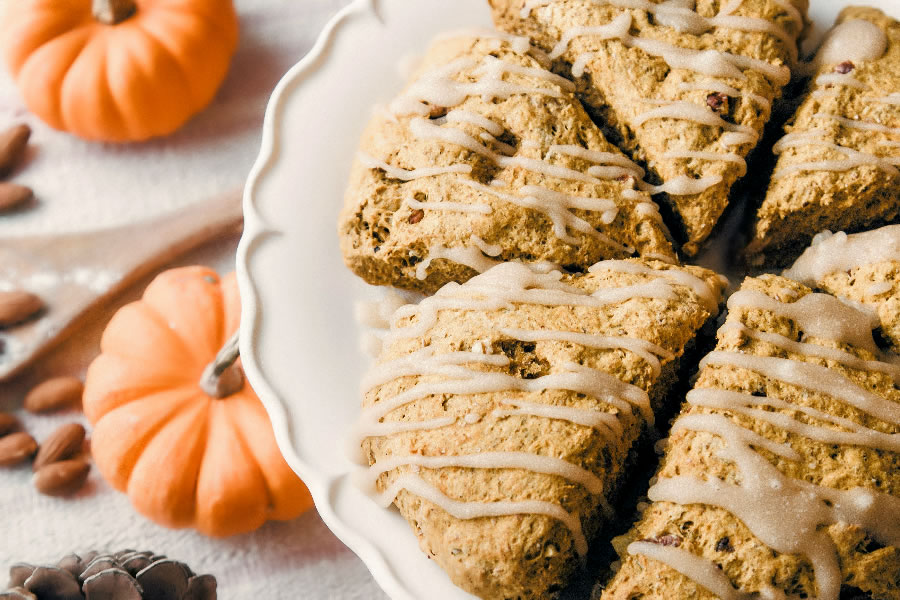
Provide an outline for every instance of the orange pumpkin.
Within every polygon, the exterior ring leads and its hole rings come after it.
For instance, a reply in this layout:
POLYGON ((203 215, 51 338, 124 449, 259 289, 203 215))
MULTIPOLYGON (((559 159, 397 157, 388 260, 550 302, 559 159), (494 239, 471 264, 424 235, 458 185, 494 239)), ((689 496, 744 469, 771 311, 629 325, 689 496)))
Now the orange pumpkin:
POLYGON ((28 108, 51 126, 87 139, 118 142, 142 140, 171 133, 210 102, 226 73, 238 39, 237 17, 231 0, 92 0, 16 0, 5 2, 5 10, 0 18, 0 48, 28 108))
POLYGON ((245 384, 235 352, 226 359, 220 350, 239 325, 240 302, 234 274, 221 279, 206 267, 186 267, 163 272, 148 286, 141 300, 122 307, 114 316, 103 333, 100 354, 89 367, 83 400, 84 412, 93 426, 91 450, 98 469, 113 487, 127 493, 138 512, 163 525, 174 528, 193 527, 210 536, 226 536, 256 529, 268 519, 290 520, 312 506, 310 494, 279 452, 267 414, 249 385, 245 384))

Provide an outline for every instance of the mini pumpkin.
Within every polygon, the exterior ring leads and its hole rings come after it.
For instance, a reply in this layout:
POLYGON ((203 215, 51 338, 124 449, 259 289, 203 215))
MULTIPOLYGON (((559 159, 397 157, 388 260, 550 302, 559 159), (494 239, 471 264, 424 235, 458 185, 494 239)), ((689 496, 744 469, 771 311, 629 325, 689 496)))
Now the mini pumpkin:
POLYGON ((237 17, 231 0, 18 0, 6 2, 0 23, 0 48, 29 110, 55 128, 67 131, 86 139, 118 142, 142 140, 171 133, 210 102, 226 74, 238 40, 237 17))
POLYGON ((268 519, 289 520, 313 506, 307 489, 286 463, 275 442, 272 426, 260 401, 242 375, 235 334, 239 323, 240 302, 234 274, 219 279, 215 272, 204 267, 186 267, 163 272, 146 289, 142 299, 120 308, 106 328, 101 339, 101 353, 88 368, 83 402, 84 412, 93 425, 92 454, 100 473, 117 489, 127 493, 137 511, 162 525, 175 528, 190 527, 217 538, 256 529, 268 519))

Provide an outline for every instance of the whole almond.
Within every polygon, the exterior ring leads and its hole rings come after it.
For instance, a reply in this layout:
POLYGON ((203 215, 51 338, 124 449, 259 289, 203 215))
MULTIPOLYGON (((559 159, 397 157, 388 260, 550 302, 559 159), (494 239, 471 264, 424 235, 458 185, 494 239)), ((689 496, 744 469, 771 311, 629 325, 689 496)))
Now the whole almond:
POLYGON ((25 186, 7 182, 0 182, 0 213, 14 209, 25 203, 33 197, 33 192, 31 188, 25 186))
POLYGON ((0 466, 14 466, 24 461, 34 455, 38 447, 37 443, 32 436, 25 432, 17 432, 0 438, 0 466))
POLYGON ((68 459, 80 452, 85 438, 86 432, 83 426, 77 423, 70 423, 60 427, 41 444, 32 465, 33 470, 37 471, 45 465, 68 459))
POLYGON ((79 378, 68 376, 62 376, 49 379, 32 388, 25 397, 24 408, 28 411, 34 413, 46 413, 76 406, 80 403, 84 388, 83 384, 79 378))
POLYGON ((14 291, 0 292, 0 327, 5 327, 17 324, 30 318, 39 312, 44 306, 43 301, 35 294, 22 290, 12 290, 14 291))
POLYGON ((0 177, 4 177, 9 174, 22 158, 26 145, 31 133, 30 126, 23 124, 18 124, 0 133, 0 177))
POLYGON ((46 465, 37 471, 33 477, 33 484, 40 493, 51 496, 65 496, 73 494, 83 486, 90 470, 90 464, 82 458, 77 458, 53 463, 46 465))
POLYGON ((0 437, 7 435, 15 430, 20 426, 17 418, 10 414, 0 412, 0 437))

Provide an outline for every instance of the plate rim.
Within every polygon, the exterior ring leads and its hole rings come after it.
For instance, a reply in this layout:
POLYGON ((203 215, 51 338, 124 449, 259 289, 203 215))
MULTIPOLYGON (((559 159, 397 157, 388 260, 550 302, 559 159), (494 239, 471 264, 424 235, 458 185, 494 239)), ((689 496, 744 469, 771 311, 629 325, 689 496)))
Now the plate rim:
POLYGON ((259 291, 250 273, 249 261, 257 245, 267 237, 281 235, 282 231, 264 220, 257 206, 257 191, 261 181, 272 169, 279 155, 280 139, 277 128, 289 92, 317 71, 317 63, 324 55, 337 32, 353 16, 378 16, 377 3, 381 0, 353 0, 329 19, 319 34, 312 48, 284 74, 275 87, 265 109, 260 149, 247 178, 243 193, 244 228, 237 248, 235 264, 241 295, 241 315, 239 342, 241 361, 247 377, 269 416, 277 445, 289 466, 303 481, 309 490, 319 515, 335 536, 360 558, 381 589, 393 599, 416 600, 393 572, 374 546, 343 523, 328 500, 335 481, 300 457, 293 446, 287 406, 270 385, 257 358, 255 342, 259 335, 259 318, 261 307, 259 291))

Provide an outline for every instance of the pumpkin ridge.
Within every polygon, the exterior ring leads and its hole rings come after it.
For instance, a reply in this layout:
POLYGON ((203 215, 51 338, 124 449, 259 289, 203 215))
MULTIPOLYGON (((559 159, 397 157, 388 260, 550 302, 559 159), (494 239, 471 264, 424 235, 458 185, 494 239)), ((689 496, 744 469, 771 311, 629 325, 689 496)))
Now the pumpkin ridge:
POLYGON ((246 438, 241 421, 236 412, 238 406, 237 402, 246 398, 239 391, 232 400, 225 405, 225 412, 233 433, 237 438, 245 452, 251 457, 259 472, 261 478, 264 483, 267 500, 268 500, 266 510, 267 515, 272 513, 275 507, 275 491, 267 476, 266 472, 260 465, 260 458, 249 443, 246 438))
POLYGON ((201 398, 186 395, 180 400, 168 399, 169 408, 162 406, 163 400, 159 395, 147 397, 145 402, 140 403, 141 414, 144 419, 151 418, 157 419, 154 423, 134 439, 127 440, 125 433, 118 420, 127 420, 136 405, 122 405, 103 414, 94 425, 92 439, 94 458, 98 468, 104 476, 117 490, 127 490, 133 472, 148 441, 157 435, 163 427, 167 426, 178 413, 191 410, 191 404, 200 405, 201 398), (109 452, 105 442, 106 430, 112 422, 118 426, 112 433, 113 443, 117 448, 115 467, 105 459, 109 452), (150 404, 161 411, 156 413, 147 410, 150 404), (126 440, 131 443, 127 446, 123 444, 126 440))
POLYGON ((197 487, 200 469, 209 437, 210 404, 212 400, 199 393, 195 409, 181 410, 152 436, 144 447, 133 467, 125 490, 137 511, 157 522, 170 527, 194 526, 197 512, 197 487), (175 451, 172 447, 156 443, 170 426, 182 429, 172 443, 179 441, 192 442, 192 448, 175 451), (146 476, 158 487, 165 487, 161 503, 159 495, 148 493, 155 488, 147 485, 142 479, 136 479, 136 474, 142 477, 146 476), (169 475, 168 486, 159 486, 161 475, 169 475), (161 452, 163 460, 154 453, 161 452), (155 468, 165 463, 166 468, 155 468), (184 425, 194 425, 199 427, 193 428, 184 425), (178 463, 185 468, 178 468, 178 463), (141 489, 131 489, 136 486, 141 489))
POLYGON ((207 442, 197 479, 197 503, 204 509, 195 516, 196 527, 205 534, 217 537, 232 535, 257 528, 268 519, 270 497, 267 488, 257 500, 243 492, 254 491, 254 486, 244 489, 249 478, 265 486, 265 478, 255 456, 247 447, 231 421, 228 409, 228 398, 218 402, 213 401, 208 418, 210 425, 207 429, 207 442), (229 483, 218 469, 211 469, 210 465, 221 467, 216 461, 224 458, 224 451, 228 451, 230 460, 229 467, 241 469, 238 485, 229 483), (213 486, 209 487, 206 472, 212 472, 213 486), (229 519, 222 518, 226 513, 233 513, 229 519))
POLYGON ((80 27, 48 40, 29 53, 16 74, 16 80, 25 82, 21 91, 23 97, 32 98, 36 97, 43 99, 39 105, 28 103, 33 111, 55 128, 62 129, 64 125, 62 110, 62 95, 59 91, 71 68, 83 51, 91 35, 89 28, 80 27), (27 84, 32 81, 40 82, 40 89, 34 90, 27 84), (41 75, 31 76, 32 72, 37 72, 41 75))
POLYGON ((171 271, 164 276, 165 285, 151 284, 144 293, 143 303, 158 313, 171 325, 170 330, 182 340, 184 346, 204 369, 212 362, 228 338, 222 334, 222 323, 224 316, 224 305, 221 278, 211 269, 198 269, 189 267, 171 271), (206 276, 215 277, 216 283, 206 281, 206 276), (185 301, 188 296, 192 299, 188 305, 185 301))
MULTIPOLYGON (((180 83, 188 92, 188 96, 194 109, 202 108, 211 98, 206 98, 202 88, 206 87, 200 80, 195 84, 191 78, 187 77, 185 73, 195 72, 197 66, 192 61, 180 58, 182 53, 178 48, 169 47, 167 38, 160 36, 148 26, 163 17, 153 14, 153 19, 147 18, 136 24, 146 36, 154 41, 178 67, 180 83)), ((217 43, 215 37, 204 40, 206 45, 217 43)), ((177 20, 182 20, 186 15, 176 14, 177 20)), ((214 97, 217 90, 213 94, 214 97)))
POLYGON ((86 14, 79 15, 73 11, 62 13, 53 7, 32 7, 33 12, 17 25, 14 17, 15 9, 28 11, 21 3, 9 3, 12 7, 6 6, 4 11, 0 11, 0 40, 11 41, 16 40, 6 56, 6 61, 12 74, 16 77, 29 56, 47 43, 60 37, 65 33, 80 29, 89 24, 86 14))
MULTIPOLYGON (((153 307, 140 300, 130 304, 138 305, 141 315, 151 320, 162 330, 166 332, 166 342, 179 346, 178 350, 188 357, 195 359, 195 363, 191 365, 180 365, 179 370, 172 372, 171 377, 183 377, 185 381, 195 382, 199 380, 203 370, 206 365, 204 361, 199 361, 192 350, 188 347, 183 339, 176 331, 169 327, 168 320, 153 307), (192 371, 188 375, 187 371, 192 371)), ((139 361, 146 360, 145 356, 123 352, 121 348, 111 349, 103 349, 101 340, 101 349, 103 353, 109 353, 126 360, 139 361)))
POLYGON ((96 31, 82 49, 75 61, 69 66, 60 88, 61 116, 66 128, 90 139, 100 139, 105 121, 114 121, 119 128, 124 126, 118 103, 111 91, 110 80, 107 75, 107 68, 109 52, 107 35, 96 31))

